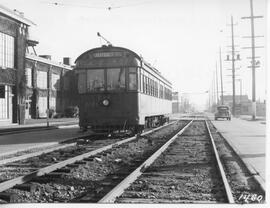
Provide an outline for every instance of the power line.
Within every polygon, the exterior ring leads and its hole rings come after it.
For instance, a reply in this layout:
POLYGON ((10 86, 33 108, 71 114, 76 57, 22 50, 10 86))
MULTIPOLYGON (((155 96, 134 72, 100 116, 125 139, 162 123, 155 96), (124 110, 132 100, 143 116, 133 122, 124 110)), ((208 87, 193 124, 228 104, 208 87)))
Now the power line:
POLYGON ((109 4, 108 6, 91 6, 84 4, 76 4, 70 3, 54 2, 41 2, 44 3, 56 6, 61 6, 66 7, 64 6, 75 7, 87 8, 94 9, 106 9, 110 11, 110 10, 115 9, 123 8, 128 7, 138 6, 154 2, 154 1, 150 0, 152 1, 146 1, 130 4, 125 4, 114 6, 113 6, 109 4))

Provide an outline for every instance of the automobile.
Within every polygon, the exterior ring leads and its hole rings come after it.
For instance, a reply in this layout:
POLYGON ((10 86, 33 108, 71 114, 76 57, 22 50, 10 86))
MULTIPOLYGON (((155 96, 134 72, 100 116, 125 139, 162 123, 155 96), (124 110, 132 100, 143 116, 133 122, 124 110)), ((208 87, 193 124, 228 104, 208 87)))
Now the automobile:
POLYGON ((231 115, 229 106, 223 105, 219 106, 217 106, 217 111, 215 113, 215 120, 217 120, 219 118, 224 118, 228 120, 231 120, 231 115))

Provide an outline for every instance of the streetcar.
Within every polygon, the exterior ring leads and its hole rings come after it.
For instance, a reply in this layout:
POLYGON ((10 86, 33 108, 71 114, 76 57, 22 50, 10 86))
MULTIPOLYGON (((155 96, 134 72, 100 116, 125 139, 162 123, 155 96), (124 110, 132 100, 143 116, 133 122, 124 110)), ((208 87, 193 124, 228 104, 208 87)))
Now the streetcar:
POLYGON ((79 117, 79 125, 83 130, 90 129, 96 132, 103 132, 112 133, 116 131, 129 131, 135 133, 140 133, 145 128, 160 126, 169 121, 169 116, 172 112, 172 84, 155 68, 148 63, 136 53, 126 48, 111 46, 113 45, 103 45, 103 46, 86 51, 77 58, 75 62, 75 72, 77 76, 79 117))

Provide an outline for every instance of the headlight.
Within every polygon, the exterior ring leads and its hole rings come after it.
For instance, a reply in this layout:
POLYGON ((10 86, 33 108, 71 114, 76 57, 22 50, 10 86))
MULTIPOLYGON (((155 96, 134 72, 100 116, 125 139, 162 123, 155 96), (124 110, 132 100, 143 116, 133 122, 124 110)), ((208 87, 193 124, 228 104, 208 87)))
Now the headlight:
POLYGON ((103 105, 105 106, 109 106, 109 100, 108 99, 104 99, 102 102, 103 105))

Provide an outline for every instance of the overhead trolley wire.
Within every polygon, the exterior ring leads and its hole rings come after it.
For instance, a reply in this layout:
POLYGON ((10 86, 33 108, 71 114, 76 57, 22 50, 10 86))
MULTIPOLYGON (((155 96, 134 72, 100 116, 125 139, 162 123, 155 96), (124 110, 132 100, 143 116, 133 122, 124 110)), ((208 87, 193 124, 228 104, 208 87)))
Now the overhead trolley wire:
POLYGON ((84 4, 69 3, 55 2, 41 2, 44 3, 57 6, 62 6, 79 7, 83 8, 100 9, 105 9, 109 10, 122 8, 129 7, 138 6, 154 2, 155 1, 152 0, 148 1, 144 1, 135 3, 135 1, 132 5, 132 3, 128 4, 124 4, 120 5, 115 4, 115 2, 111 2, 114 3, 108 6, 92 6, 84 4), (117 6, 112 6, 115 5, 117 6))

